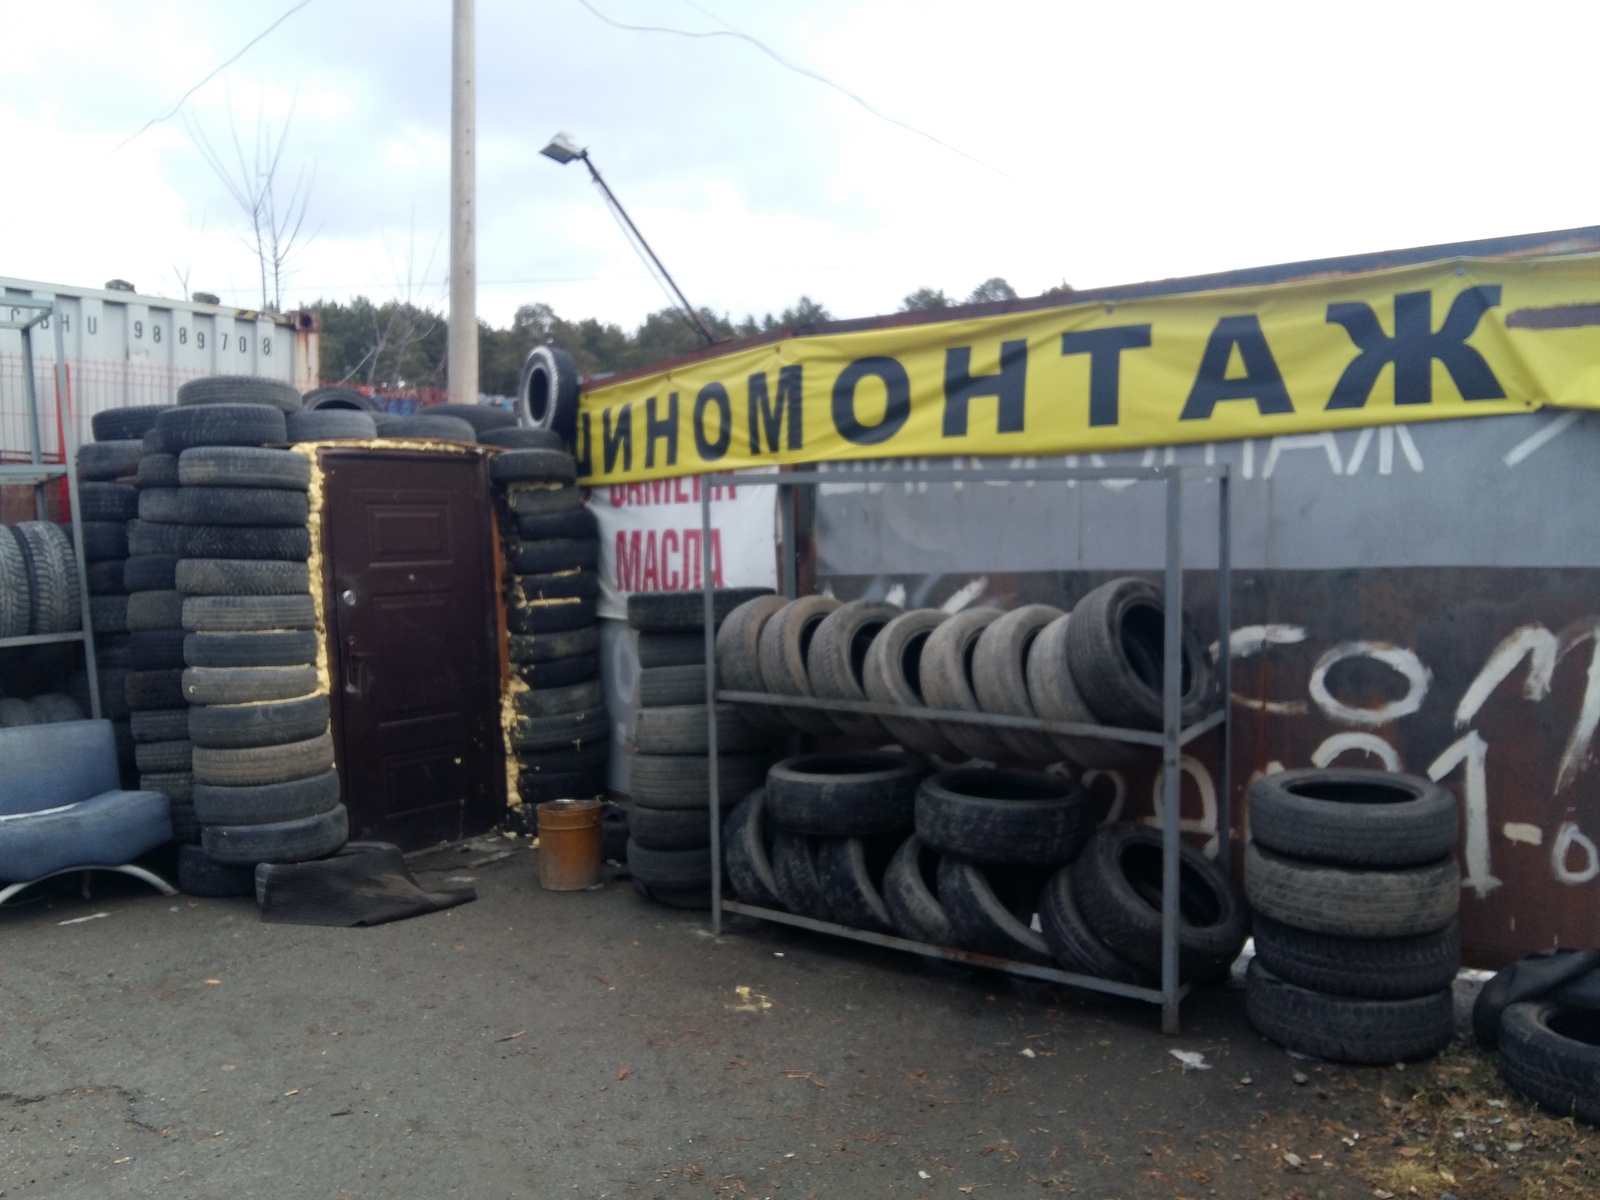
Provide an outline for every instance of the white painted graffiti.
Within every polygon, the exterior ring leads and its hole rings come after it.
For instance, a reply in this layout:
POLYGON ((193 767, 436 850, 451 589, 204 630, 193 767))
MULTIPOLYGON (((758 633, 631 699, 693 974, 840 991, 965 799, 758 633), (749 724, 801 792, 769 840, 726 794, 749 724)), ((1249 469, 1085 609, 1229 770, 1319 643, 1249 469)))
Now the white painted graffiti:
POLYGON ((1353 641, 1335 646, 1322 656, 1312 670, 1308 690, 1313 701, 1332 720, 1355 725, 1377 727, 1419 711, 1427 694, 1432 675, 1414 652, 1378 641, 1353 641), (1407 692, 1400 699, 1376 708, 1355 707, 1338 700, 1328 690, 1326 679, 1329 670, 1338 663, 1358 657, 1366 657, 1390 667, 1407 681, 1407 692))

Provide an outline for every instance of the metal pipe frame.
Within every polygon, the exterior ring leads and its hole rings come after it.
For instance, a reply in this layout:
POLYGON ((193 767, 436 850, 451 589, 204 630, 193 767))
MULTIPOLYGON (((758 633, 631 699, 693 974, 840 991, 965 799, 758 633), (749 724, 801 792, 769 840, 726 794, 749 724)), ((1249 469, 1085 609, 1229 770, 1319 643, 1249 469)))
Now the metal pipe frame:
POLYGON ((1221 793, 1217 821, 1219 860, 1225 869, 1231 861, 1232 751, 1228 714, 1231 701, 1231 559, 1230 472, 1226 463, 1212 466, 973 468, 890 469, 840 479, 837 474, 807 469, 756 474, 711 474, 700 480, 702 577, 708 734, 712 914, 713 934, 721 936, 725 911, 889 948, 1160 1004, 1162 1032, 1174 1036, 1179 1030, 1179 1004, 1189 989, 1179 979, 1181 758, 1183 746, 1215 728, 1221 735, 1221 793), (716 680, 710 501, 713 486, 770 484, 779 488, 783 595, 794 599, 797 591, 798 553, 793 502, 796 489, 834 482, 935 483, 1101 480, 1161 481, 1165 492, 1163 716, 1161 732, 990 714, 902 707, 866 701, 826 700, 717 689, 716 680), (889 715, 1090 736, 1159 747, 1162 751, 1161 828, 1163 847, 1161 985, 1149 988, 889 936, 723 898, 716 704, 717 700, 889 715), (1214 481, 1218 484, 1218 600, 1220 707, 1186 728, 1181 725, 1181 655, 1183 604, 1183 514, 1184 483, 1214 481))

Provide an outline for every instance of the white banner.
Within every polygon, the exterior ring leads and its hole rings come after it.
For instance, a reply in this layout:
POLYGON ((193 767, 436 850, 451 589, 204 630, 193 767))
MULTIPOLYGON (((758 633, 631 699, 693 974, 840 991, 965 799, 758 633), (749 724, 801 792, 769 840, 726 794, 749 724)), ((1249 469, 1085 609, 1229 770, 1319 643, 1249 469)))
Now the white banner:
MULTIPOLYGON (((592 489, 588 502, 599 526, 601 595, 598 614, 603 618, 626 619, 626 595, 633 592, 699 591, 703 586, 704 559, 701 525, 701 478, 675 478, 592 489)), ((742 487, 735 485, 712 487, 710 510, 711 573, 714 587, 777 587, 775 486, 742 487)))

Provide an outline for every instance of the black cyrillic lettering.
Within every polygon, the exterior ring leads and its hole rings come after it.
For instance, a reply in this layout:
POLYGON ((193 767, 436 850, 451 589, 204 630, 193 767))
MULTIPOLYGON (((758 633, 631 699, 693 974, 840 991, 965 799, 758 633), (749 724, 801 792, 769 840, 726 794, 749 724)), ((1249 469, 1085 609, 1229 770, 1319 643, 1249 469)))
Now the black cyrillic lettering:
POLYGON ((730 446, 732 433, 731 414, 731 402, 726 389, 720 382, 712 382, 701 388, 696 397, 693 418, 693 429, 698 455, 704 461, 715 461, 724 456, 730 446), (707 439, 705 425, 706 409, 714 404, 719 412, 717 441, 707 439))
POLYGON ((1506 394, 1482 355, 1466 343, 1487 310, 1500 304, 1500 285, 1484 285, 1466 289, 1457 295, 1439 332, 1432 332, 1430 291, 1394 295, 1394 336, 1385 336, 1372 306, 1364 303, 1330 303, 1325 320, 1343 326, 1360 352, 1345 369, 1327 403, 1327 409, 1363 408, 1383 366, 1393 363, 1395 405, 1429 404, 1432 399, 1432 360, 1442 362, 1465 401, 1501 398, 1506 394))
POLYGON ((676 465, 678 436, 679 394, 673 391, 668 398, 666 418, 657 419, 657 398, 651 395, 646 402, 646 444, 645 467, 650 468, 655 466, 655 452, 657 440, 666 441, 666 466, 676 465))
POLYGON ((1151 324, 1139 324, 1065 333, 1061 336, 1063 356, 1086 353, 1090 356, 1089 426, 1113 426, 1119 423, 1120 371, 1120 355, 1124 349, 1146 348, 1151 345, 1151 324))
POLYGON ((947 350, 945 369, 945 402, 942 434, 945 438, 966 436, 968 429, 968 410, 970 401, 976 398, 992 396, 997 398, 997 433, 1023 432, 1025 423, 1025 398, 1027 363, 1027 341, 1015 340, 1001 343, 998 374, 973 377, 971 373, 971 347, 955 347, 947 350))
POLYGON ((612 426, 612 410, 608 408, 602 412, 602 445, 604 472, 608 475, 614 472, 620 454, 623 471, 631 471, 631 437, 631 402, 622 405, 617 411, 617 424, 614 432, 612 426))
POLYGON ((904 367, 893 357, 870 356, 855 360, 840 373, 832 391, 832 416, 836 431, 847 440, 858 445, 878 445, 895 435, 906 422, 910 414, 910 383, 904 367), (869 426, 861 423, 855 413, 855 391, 860 381, 868 377, 877 377, 883 381, 886 392, 886 403, 883 417, 877 424, 869 426))
POLYGON ((1223 401, 1247 399, 1255 402, 1261 415, 1293 413, 1293 408, 1280 371, 1270 350, 1258 318, 1252 314, 1220 318, 1208 342, 1192 389, 1180 416, 1181 420, 1206 419, 1211 417, 1216 404, 1223 401), (1246 374, 1237 378, 1226 378, 1226 372, 1236 345, 1246 374))
POLYGON ((577 443, 576 472, 579 476, 587 476, 593 473, 591 421, 592 413, 582 412, 579 418, 577 443))
POLYGON ((777 452, 785 417, 787 413, 787 449, 796 450, 803 448, 802 401, 802 365, 779 368, 775 404, 770 400, 765 372, 752 373, 748 379, 748 415, 750 451, 752 455, 777 452), (766 450, 762 447, 762 432, 765 432, 766 450))

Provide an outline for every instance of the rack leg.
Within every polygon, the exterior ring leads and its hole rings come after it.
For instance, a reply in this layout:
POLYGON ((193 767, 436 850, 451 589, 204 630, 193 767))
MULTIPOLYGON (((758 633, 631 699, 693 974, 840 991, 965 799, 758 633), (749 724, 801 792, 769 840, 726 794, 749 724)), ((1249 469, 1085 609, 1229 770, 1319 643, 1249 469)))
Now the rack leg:
POLYGON ((1181 519, 1182 476, 1176 470, 1166 475, 1166 537, 1163 687, 1163 775, 1162 986, 1162 1030, 1172 1036, 1179 1030, 1179 995, 1180 857, 1181 747, 1178 739, 1181 726, 1183 561, 1181 519))
POLYGON ((708 730, 708 772, 711 874, 711 900, 714 936, 722 934, 721 872, 722 861, 720 826, 718 735, 715 696, 716 683, 713 562, 710 511, 711 487, 702 480, 701 493, 703 608, 703 631, 705 662, 705 690, 708 730))

